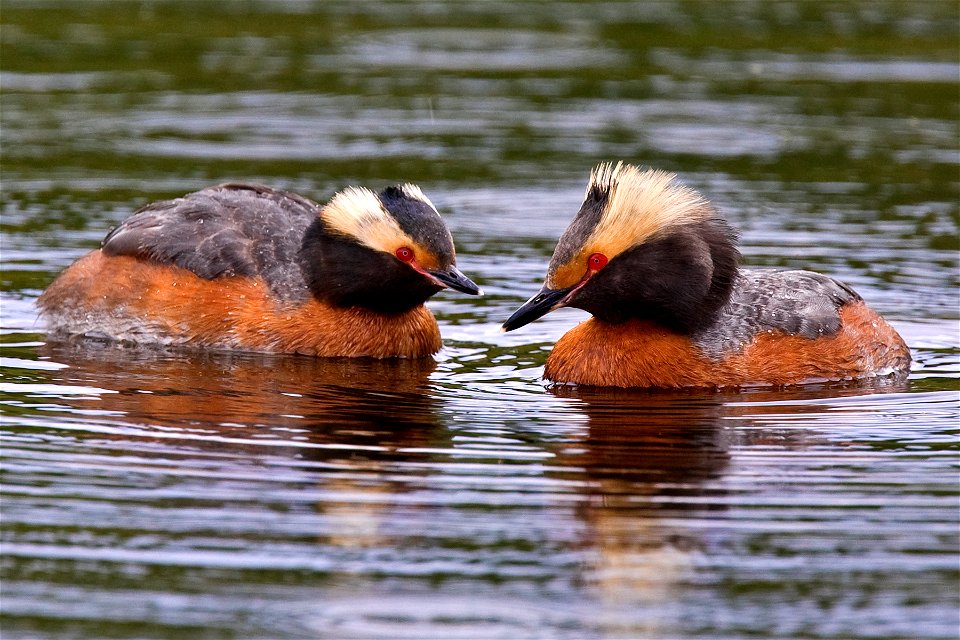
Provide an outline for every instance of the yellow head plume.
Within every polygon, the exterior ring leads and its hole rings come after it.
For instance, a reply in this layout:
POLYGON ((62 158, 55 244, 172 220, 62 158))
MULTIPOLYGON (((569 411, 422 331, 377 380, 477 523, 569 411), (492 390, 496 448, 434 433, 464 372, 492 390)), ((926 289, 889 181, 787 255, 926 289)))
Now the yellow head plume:
POLYGON ((581 279, 588 267, 587 260, 593 253, 601 253, 609 260, 656 235, 675 227, 697 222, 713 216, 714 212, 709 203, 695 191, 678 183, 674 174, 658 170, 643 169, 621 162, 600 164, 592 171, 580 211, 559 240, 548 270, 547 285, 552 288, 568 287, 581 279))

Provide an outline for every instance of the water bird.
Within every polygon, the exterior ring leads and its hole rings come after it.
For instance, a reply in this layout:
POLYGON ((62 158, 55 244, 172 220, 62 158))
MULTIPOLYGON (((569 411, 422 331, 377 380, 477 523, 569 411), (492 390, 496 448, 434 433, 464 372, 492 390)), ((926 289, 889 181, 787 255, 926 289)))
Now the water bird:
POLYGON ((679 183, 675 174, 621 163, 602 163, 592 171, 582 206, 557 243, 542 288, 503 323, 506 331, 517 329, 562 306, 583 309, 594 316, 561 336, 548 358, 543 377, 556 382, 613 387, 711 387, 796 384, 807 382, 855 379, 907 371, 911 352, 898 333, 849 286, 825 275, 803 270, 742 269, 734 231, 701 194, 679 183))
POLYGON ((453 238, 436 209, 419 187, 409 184, 388 187, 378 192, 362 187, 345 187, 324 206, 296 194, 256 184, 229 183, 207 188, 179 198, 147 204, 107 234, 100 247, 71 264, 42 294, 37 304, 52 337, 86 336, 117 341, 219 349, 350 357, 424 357, 439 351, 442 342, 436 320, 423 302, 445 287, 475 296, 481 289, 457 268, 453 238))

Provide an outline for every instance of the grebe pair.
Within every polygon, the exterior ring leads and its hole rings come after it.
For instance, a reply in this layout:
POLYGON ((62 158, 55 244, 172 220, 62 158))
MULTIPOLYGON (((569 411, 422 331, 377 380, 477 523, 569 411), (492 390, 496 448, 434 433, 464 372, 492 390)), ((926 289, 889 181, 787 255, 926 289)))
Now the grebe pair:
MULTIPOLYGON (((437 323, 423 303, 445 286, 475 296, 481 289, 457 269, 453 239, 430 200, 414 185, 391 186, 377 193, 363 188, 345 188, 323 207, 298 195, 257 185, 226 184, 143 207, 107 235, 101 248, 83 257, 62 273, 37 301, 53 335, 86 335, 137 342, 328 356, 427 357, 442 347, 437 323)), ((545 377, 553 381, 602 386, 635 387, 733 386, 860 378, 908 369, 911 354, 900 336, 849 287, 829 277, 810 272, 741 269, 733 231, 706 200, 668 173, 620 164, 601 164, 592 173, 581 208, 558 242, 542 289, 504 322, 504 330, 516 329, 561 306, 581 308, 594 316, 560 338, 546 362, 545 377)))

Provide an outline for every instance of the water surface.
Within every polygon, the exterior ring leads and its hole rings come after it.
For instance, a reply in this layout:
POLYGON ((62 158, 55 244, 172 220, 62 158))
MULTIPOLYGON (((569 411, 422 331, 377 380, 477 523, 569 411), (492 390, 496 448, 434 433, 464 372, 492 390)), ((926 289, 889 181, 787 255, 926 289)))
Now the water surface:
POLYGON ((33 3, 5 0, 0 28, 2 127, 0 394, 3 471, 0 621, 3 637, 441 638, 956 637, 959 616, 958 397, 960 370, 958 239, 958 19, 956 3, 900 2, 455 2, 33 3), (487 290, 483 299, 442 293, 431 302, 447 345, 434 361, 393 363, 47 343, 33 305, 42 288, 137 206, 227 180, 256 180, 323 200, 345 185, 417 181, 443 213, 457 241, 460 267, 487 290), (850 283, 903 334, 916 360, 908 379, 740 391, 609 391, 551 387, 539 380, 552 343, 586 314, 563 310, 508 335, 498 325, 540 285, 554 242, 577 209, 591 165, 616 158, 671 170, 710 198, 739 231, 746 263, 819 270, 850 283))

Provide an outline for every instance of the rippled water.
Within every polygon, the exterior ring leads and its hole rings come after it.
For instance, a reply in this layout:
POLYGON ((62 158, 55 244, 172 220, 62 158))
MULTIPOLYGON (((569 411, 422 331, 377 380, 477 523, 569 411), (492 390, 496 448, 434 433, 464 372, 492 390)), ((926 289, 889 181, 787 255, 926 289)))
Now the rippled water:
POLYGON ((0 403, 3 472, 0 627, 5 638, 125 637, 404 638, 956 637, 960 623, 958 214, 958 5, 947 2, 438 2, 34 3, 5 0, 0 28, 2 127, 0 403), (487 290, 481 300, 442 293, 431 302, 447 344, 434 361, 393 363, 47 344, 33 301, 59 270, 90 249, 133 208, 224 180, 256 180, 324 199, 346 184, 419 183, 445 216, 457 240, 460 266, 487 290), (740 231, 748 264, 813 268, 848 281, 902 332, 916 359, 909 379, 738 392, 601 391, 546 386, 539 378, 550 346, 585 314, 564 310, 508 335, 499 324, 538 287, 554 242, 578 207, 589 167, 614 158, 670 169, 709 197, 740 231))

